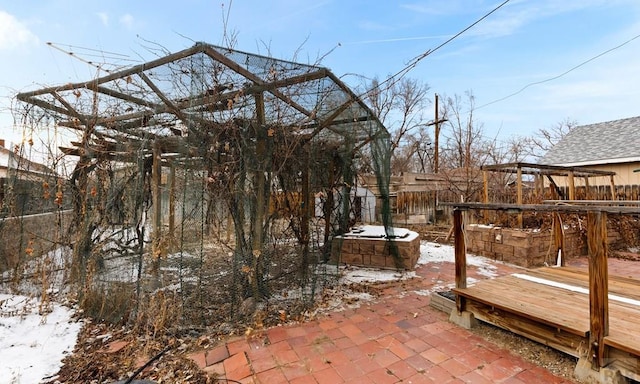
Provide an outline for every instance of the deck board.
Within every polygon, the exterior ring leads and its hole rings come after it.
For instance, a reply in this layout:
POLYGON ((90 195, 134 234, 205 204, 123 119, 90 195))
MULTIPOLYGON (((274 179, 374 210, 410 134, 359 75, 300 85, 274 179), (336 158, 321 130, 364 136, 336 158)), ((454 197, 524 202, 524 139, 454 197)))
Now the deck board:
MULTIPOLYGON (((568 267, 545 267, 521 272, 522 278, 516 274, 478 282, 463 289, 453 289, 456 293, 470 300, 522 317, 535 321, 545 326, 550 326, 588 339, 590 319, 588 289, 589 283, 588 272, 584 269, 568 267), (577 288, 571 290, 556 286, 549 282, 564 284, 577 288), (533 281, 525 277, 545 279, 545 282, 533 281)), ((610 275, 608 280, 609 290, 609 335, 604 339, 607 345, 633 355, 640 357, 640 328, 638 324, 640 317, 640 281, 631 278, 610 275)), ((549 339, 550 344, 554 341, 549 339)))
POLYGON ((529 281, 512 276, 506 276, 500 278, 479 282, 474 285, 462 290, 455 289, 453 290, 461 295, 504 310, 510 311, 527 318, 544 323, 577 335, 586 336, 589 330, 588 303, 588 298, 573 292, 561 295, 557 288, 529 281), (579 307, 582 309, 577 311, 574 307, 579 307))
MULTIPOLYGON (((533 276, 578 286, 588 288, 588 275, 584 269, 569 267, 556 268, 552 267, 545 267, 543 268, 528 270, 526 274, 533 276)), ((635 279, 613 275, 609 275, 608 286, 610 294, 618 295, 640 301, 640 282, 635 279)))

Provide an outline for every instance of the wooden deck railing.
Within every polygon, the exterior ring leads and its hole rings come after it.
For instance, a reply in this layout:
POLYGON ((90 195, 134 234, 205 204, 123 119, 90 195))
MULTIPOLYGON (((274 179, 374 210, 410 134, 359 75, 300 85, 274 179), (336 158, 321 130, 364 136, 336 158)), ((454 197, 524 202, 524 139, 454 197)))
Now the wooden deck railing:
MULTIPOLYGON (((455 280, 457 289, 463 289, 467 287, 466 269, 466 246, 464 238, 463 217, 463 212, 471 210, 489 210, 504 211, 515 214, 521 214, 527 211, 550 212, 559 214, 566 213, 579 213, 587 215, 589 295, 589 322, 590 326, 589 339, 589 353, 588 357, 594 369, 598 369, 604 365, 608 358, 605 343, 605 338, 609 333, 608 277, 607 256, 607 228, 606 224, 608 215, 640 215, 640 208, 626 205, 591 204, 585 205, 553 205, 549 204, 535 205, 465 203, 452 203, 454 227, 453 232, 455 236, 455 280)), ((466 310, 466 298, 460 295, 456 295, 456 308, 459 314, 466 310)), ((562 241, 556 238, 556 244, 562 245, 562 241)), ((555 235, 562 236, 561 232, 555 235)))

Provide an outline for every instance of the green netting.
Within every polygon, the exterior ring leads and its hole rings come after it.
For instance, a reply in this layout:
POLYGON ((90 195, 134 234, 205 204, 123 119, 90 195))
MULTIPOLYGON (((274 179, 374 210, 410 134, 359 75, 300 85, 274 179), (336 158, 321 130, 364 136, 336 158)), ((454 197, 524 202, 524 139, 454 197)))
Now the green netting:
MULTIPOLYGON (((70 174, 55 173, 64 203, 47 210, 69 216, 50 243, 60 270, 69 271, 60 285, 74 293, 89 315, 114 322, 128 322, 151 326, 144 313, 158 308, 157 296, 171 307, 172 325, 181 329, 217 328, 220 332, 308 315, 323 290, 335 287, 340 276, 342 236, 358 224, 376 224, 385 227, 385 247, 397 258, 389 201, 390 144, 388 132, 367 106, 327 69, 198 43, 192 48, 141 65, 86 82, 53 87, 17 95, 25 107, 19 118, 32 131, 51 129, 51 122, 75 137, 59 150, 74 163, 70 174), (375 174, 377 182, 370 192, 375 202, 365 210, 360 194, 360 175, 375 174)), ((27 266, 30 258, 25 257, 15 264, 27 266)), ((51 196, 37 198, 51 206, 51 196)))

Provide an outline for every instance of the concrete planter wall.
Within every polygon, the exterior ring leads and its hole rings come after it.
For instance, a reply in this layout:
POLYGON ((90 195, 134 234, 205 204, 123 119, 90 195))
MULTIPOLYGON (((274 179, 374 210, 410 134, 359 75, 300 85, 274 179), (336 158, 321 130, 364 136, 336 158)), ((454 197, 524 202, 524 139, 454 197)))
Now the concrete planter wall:
POLYGON ((332 262, 352 265, 390 269, 397 269, 414 270, 420 255, 420 238, 418 233, 402 228, 394 228, 397 238, 387 238, 384 234, 384 227, 376 226, 364 226, 362 232, 352 231, 342 236, 337 236, 332 240, 331 257, 332 262), (398 248, 398 266, 396 260, 392 253, 392 245, 398 248))
MULTIPOLYGON (((525 267, 535 267, 544 265, 544 263, 555 264, 557 255, 552 249, 553 237, 550 231, 525 230, 477 225, 469 225, 465 227, 467 252, 525 267)), ((585 244, 578 229, 565 229, 565 254, 567 258, 577 257, 586 254, 585 244)))

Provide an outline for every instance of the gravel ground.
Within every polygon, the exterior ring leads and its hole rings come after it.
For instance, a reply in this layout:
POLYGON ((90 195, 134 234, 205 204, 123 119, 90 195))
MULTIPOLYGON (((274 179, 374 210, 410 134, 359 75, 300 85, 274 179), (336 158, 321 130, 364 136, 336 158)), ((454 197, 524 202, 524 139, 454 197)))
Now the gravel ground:
POLYGON ((546 346, 497 327, 481 322, 478 325, 470 330, 485 339, 518 355, 524 359, 537 365, 545 368, 556 375, 567 379, 575 383, 580 383, 580 381, 576 380, 573 373, 577 362, 576 358, 546 346))

